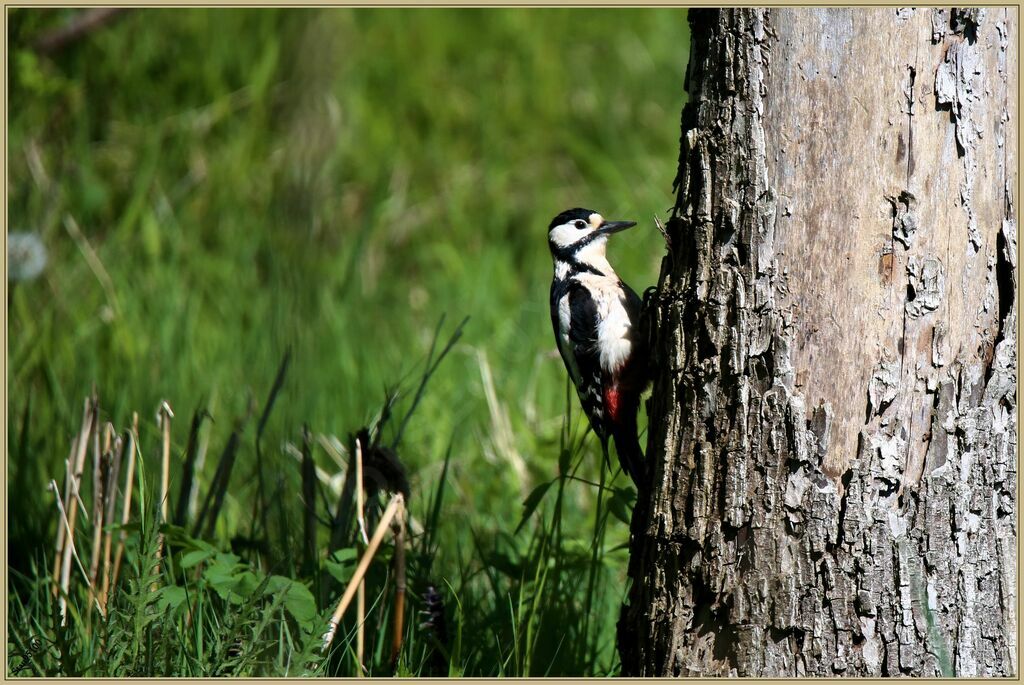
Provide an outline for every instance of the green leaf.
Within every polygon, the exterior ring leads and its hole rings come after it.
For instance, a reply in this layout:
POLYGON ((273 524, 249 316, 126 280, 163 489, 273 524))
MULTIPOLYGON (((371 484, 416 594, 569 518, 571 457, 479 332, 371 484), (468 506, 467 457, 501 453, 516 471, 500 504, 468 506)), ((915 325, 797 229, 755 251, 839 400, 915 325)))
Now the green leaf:
POLYGON ((534 513, 550 487, 555 481, 548 481, 536 486, 523 503, 523 513, 520 521, 514 533, 518 534, 525 524, 534 513))
POLYGON ((236 584, 233 590, 244 600, 250 599, 259 586, 264 577, 262 573, 249 570, 245 570, 236 576, 236 584))
POLYGON ((238 557, 228 554, 217 554, 215 560, 203 573, 203 577, 209 584, 223 599, 227 599, 238 583, 238 572, 240 568, 238 557))
POLYGON ((613 495, 608 501, 608 505, 609 511, 613 516, 627 525, 630 525, 632 512, 636 499, 636 492, 631 488, 616 488, 613 495))
POLYGON ((265 594, 273 594, 284 593, 284 607, 304 629, 311 629, 316 618, 317 612, 315 599, 307 587, 301 583, 289 578, 275 575, 271 577, 265 594))
POLYGON ((563 476, 568 474, 571 463, 572 455, 567 447, 560 450, 559 459, 559 471, 563 476))
POLYGON ((336 550, 330 557, 335 563, 344 564, 353 563, 357 557, 357 550, 353 547, 349 548, 344 548, 336 550))
POLYGON ((345 548, 337 550, 324 562, 324 566, 328 572, 340 583, 347 584, 354 574, 357 551, 353 548, 345 548))
POLYGON ((160 532, 164 534, 166 540, 174 546, 183 548, 190 551, 195 551, 199 550, 209 552, 210 556, 218 551, 211 543, 192 537, 184 528, 170 524, 164 524, 160 526, 160 532))
POLYGON ((233 567, 240 566, 240 557, 230 553, 216 553, 215 564, 225 566, 233 567))
POLYGON ((189 552, 182 557, 180 564, 183 569, 186 569, 194 567, 213 556, 214 552, 205 550, 196 550, 189 552))
POLYGON ((157 610, 161 613, 178 608, 181 604, 185 602, 187 595, 185 588, 178 586, 164 586, 158 590, 157 610))

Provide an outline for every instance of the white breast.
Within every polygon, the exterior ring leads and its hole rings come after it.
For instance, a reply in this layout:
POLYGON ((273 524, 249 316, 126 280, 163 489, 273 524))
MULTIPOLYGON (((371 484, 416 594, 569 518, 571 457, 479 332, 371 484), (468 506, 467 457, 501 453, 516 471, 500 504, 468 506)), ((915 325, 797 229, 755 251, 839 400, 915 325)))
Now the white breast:
POLYGON ((600 362, 603 369, 611 373, 617 372, 630 356, 631 350, 631 343, 627 336, 630 328, 630 320, 617 291, 605 306, 605 312, 602 316, 598 328, 598 343, 600 351, 600 362))
POLYGON ((598 315, 597 342, 601 368, 608 373, 616 373, 631 355, 632 345, 628 337, 631 325, 628 313, 621 298, 622 292, 618 285, 617 277, 602 277, 590 274, 580 274, 577 278, 588 288, 595 300, 598 315))
POLYGON ((607 235, 595 240, 576 252, 576 258, 580 263, 588 265, 606 275, 613 275, 614 271, 611 266, 606 257, 606 251, 607 235))

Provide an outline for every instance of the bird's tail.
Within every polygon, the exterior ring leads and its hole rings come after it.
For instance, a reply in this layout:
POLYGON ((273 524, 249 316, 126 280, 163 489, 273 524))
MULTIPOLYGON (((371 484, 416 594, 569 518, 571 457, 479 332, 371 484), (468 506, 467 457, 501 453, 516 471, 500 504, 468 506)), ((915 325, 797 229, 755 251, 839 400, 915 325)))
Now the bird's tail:
POLYGON ((613 425, 611 432, 620 464, 623 471, 629 475, 636 485, 640 485, 643 477, 644 461, 644 454, 640 446, 635 411, 628 411, 623 413, 619 422, 613 425))

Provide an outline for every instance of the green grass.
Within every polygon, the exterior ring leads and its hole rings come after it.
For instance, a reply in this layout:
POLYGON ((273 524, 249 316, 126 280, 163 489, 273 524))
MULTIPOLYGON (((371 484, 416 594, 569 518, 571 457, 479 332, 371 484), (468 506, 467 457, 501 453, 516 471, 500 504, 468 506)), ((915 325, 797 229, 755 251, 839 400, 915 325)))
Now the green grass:
MULTIPOLYGON (((249 414, 214 538, 180 540, 179 552, 205 543, 225 554, 252 530, 256 472, 256 425, 286 349, 292 360, 261 440, 265 487, 276 495, 266 553, 239 553, 224 574, 290 577, 313 589, 327 573, 327 530, 320 530, 317 573, 301 568, 301 475, 292 451, 306 423, 314 434, 345 436, 374 421, 389 388, 399 387, 398 416, 408 409, 440 315, 448 314, 443 336, 468 315, 463 336, 435 373, 405 432, 399 451, 412 485, 412 515, 429 528, 437 551, 410 559, 410 611, 428 581, 445 590, 454 672, 470 675, 614 674, 614 624, 625 589, 626 479, 617 476, 596 529, 596 486, 559 476, 559 467, 593 484, 601 480, 598 444, 584 434, 574 398, 568 426, 565 375, 552 343, 547 292, 551 272, 544 231, 552 215, 580 205, 642 224, 614 241, 610 252, 622 276, 639 291, 655 281, 663 245, 650 217, 667 209, 676 160, 689 34, 684 10, 139 10, 49 58, 29 49, 37 36, 67 20, 70 10, 10 11, 9 229, 39 233, 51 259, 42 277, 9 288, 9 557, 14 576, 8 614, 35 635, 57 640, 46 582, 58 517, 46 483, 62 478, 62 464, 80 422, 82 400, 95 386, 105 419, 123 429, 137 410, 150 490, 160 450, 154 412, 163 398, 174 407, 172 493, 176 497, 191 412, 207 407, 209 455, 198 477, 201 498, 209 489, 216 461, 235 423, 249 414), (547 482, 535 514, 517 532, 525 499, 547 482), (427 505, 443 491, 439 512, 427 505)), ((157 675, 294 674, 343 587, 336 581, 315 598, 316 618, 301 626, 277 597, 246 586, 255 614, 218 623, 238 606, 202 577, 180 576, 172 563, 159 582, 195 593, 211 609, 187 631, 178 612, 157 621, 159 639, 179 641, 188 656, 169 658, 154 646, 120 660, 93 659, 100 629, 76 624, 67 646, 87 675, 116 675, 126 667, 157 675), (225 655, 239 625, 249 631, 253 659, 225 655)), ((411 615, 400 671, 423 673, 432 648, 411 615)), ((381 618, 368 641, 376 673, 388 673, 389 625, 381 618)), ((138 578, 118 599, 129 616, 153 613, 138 578)), ((374 565, 369 600, 390 611, 383 562, 374 565)), ((146 569, 140 509, 131 532, 135 568, 146 569)), ((352 673, 352 657, 337 656, 315 672, 352 673)), ((339 467, 320 446, 312 453, 318 467, 334 475, 339 467)), ((67 671, 56 647, 37 672, 67 671)), ((139 637, 126 626, 105 639, 127 643, 139 637)))

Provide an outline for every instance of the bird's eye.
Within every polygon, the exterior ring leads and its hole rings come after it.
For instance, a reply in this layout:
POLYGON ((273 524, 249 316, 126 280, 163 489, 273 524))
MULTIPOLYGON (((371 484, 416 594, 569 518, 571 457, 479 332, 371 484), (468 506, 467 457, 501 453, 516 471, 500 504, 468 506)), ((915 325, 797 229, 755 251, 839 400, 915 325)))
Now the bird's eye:
POLYGON ((583 229, 587 227, 587 223, 581 220, 577 220, 576 222, 575 220, 575 227, 578 229, 583 229))

